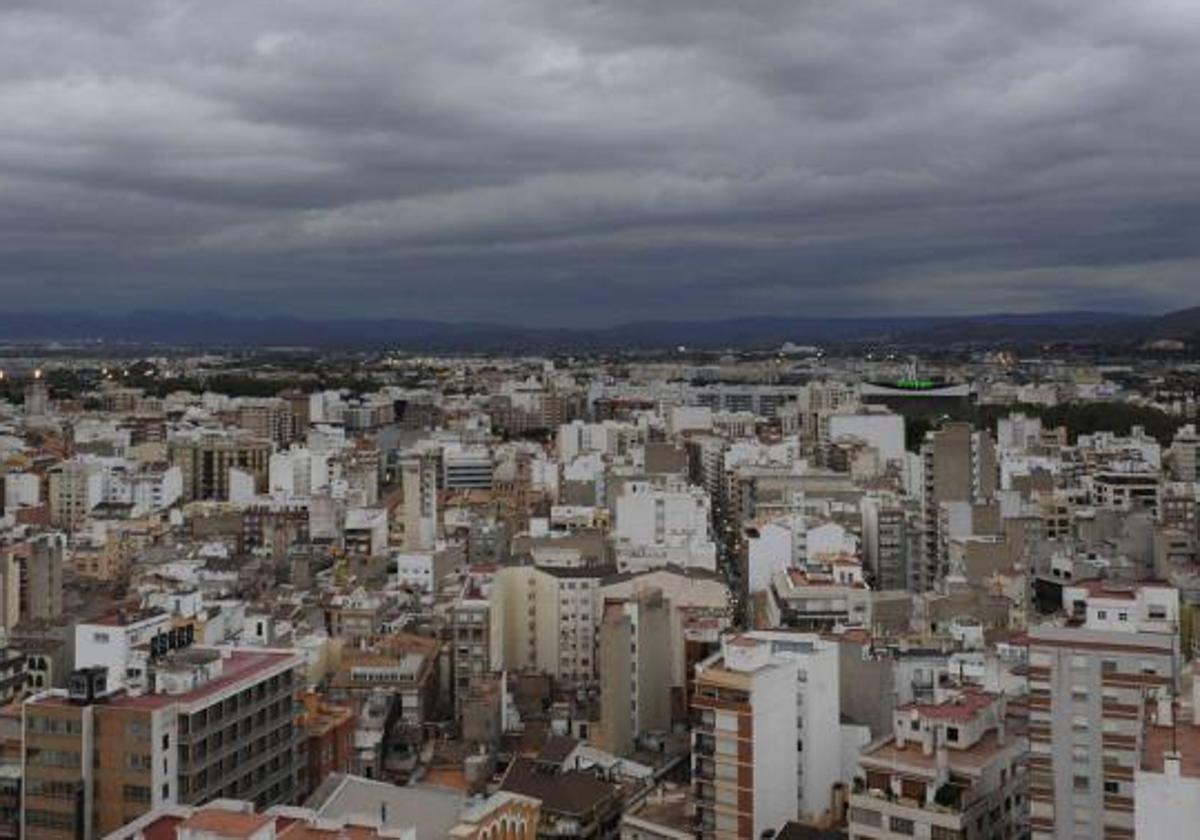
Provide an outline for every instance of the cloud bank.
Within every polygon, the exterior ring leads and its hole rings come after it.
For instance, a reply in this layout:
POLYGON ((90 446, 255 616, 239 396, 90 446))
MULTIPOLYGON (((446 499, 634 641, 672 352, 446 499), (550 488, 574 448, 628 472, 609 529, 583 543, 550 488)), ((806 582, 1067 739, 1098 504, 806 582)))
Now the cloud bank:
POLYGON ((1051 308, 1166 309, 1198 302, 1200 247, 1200 5, 1190 0, 905 0, 437 0, 244 0, 234 3, 205 0, 8 0, 0 9, 0 290, 9 310, 171 308, 282 314, 486 319, 526 324, 597 325, 644 317, 702 318, 756 314, 927 314, 1051 308))

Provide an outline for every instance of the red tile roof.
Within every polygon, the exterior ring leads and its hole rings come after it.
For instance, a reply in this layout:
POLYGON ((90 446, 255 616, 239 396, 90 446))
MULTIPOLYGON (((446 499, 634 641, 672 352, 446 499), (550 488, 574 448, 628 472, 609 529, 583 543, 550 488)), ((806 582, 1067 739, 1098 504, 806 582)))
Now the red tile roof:
POLYGON ((906 712, 916 710, 920 716, 936 720, 945 720, 961 722, 967 722, 995 702, 999 695, 993 693, 980 691, 967 691, 951 699, 939 704, 913 703, 900 706, 897 711, 906 712))
POLYGON ((215 808, 208 808, 197 812, 180 824, 179 828, 205 832, 227 837, 249 837, 271 822, 273 818, 267 815, 242 813, 215 808))

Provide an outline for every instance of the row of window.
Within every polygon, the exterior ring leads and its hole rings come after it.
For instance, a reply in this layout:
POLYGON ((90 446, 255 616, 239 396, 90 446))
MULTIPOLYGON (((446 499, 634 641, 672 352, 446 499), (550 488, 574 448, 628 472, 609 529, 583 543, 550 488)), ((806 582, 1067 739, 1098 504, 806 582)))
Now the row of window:
POLYGON ((81 766, 80 752, 44 749, 29 749, 27 755, 27 764, 31 766, 77 768, 81 766))
POLYGON ((29 716, 26 721, 26 730, 30 733, 58 735, 79 735, 82 731, 82 722, 76 718, 67 718, 47 716, 29 716))
POLYGON ((69 800, 75 800, 79 794, 80 788, 80 782, 55 780, 29 779, 26 783, 26 795, 31 796, 69 800))
POLYGON ((75 830, 78 820, 74 813, 67 813, 34 809, 26 809, 24 813, 26 825, 32 827, 65 830, 75 830))

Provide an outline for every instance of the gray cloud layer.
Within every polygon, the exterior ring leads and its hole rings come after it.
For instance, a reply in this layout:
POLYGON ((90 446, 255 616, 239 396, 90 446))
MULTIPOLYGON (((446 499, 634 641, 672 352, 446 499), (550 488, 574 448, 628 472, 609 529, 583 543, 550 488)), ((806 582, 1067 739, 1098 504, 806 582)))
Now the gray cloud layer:
POLYGON ((764 314, 936 312, 1047 308, 1171 308, 1200 294, 1200 4, 1188 0, 410 0, 7 0, 0 9, 0 290, 9 309, 169 307, 594 324, 633 318, 764 314))

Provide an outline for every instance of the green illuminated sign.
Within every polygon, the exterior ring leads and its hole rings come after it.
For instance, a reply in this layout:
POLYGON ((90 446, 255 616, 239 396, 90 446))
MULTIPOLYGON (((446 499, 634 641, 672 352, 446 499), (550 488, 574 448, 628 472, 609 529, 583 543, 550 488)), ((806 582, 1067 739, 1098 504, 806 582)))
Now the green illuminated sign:
POLYGON ((932 380, 926 379, 903 379, 896 382, 896 387, 909 390, 927 390, 937 387, 937 383, 932 380))

